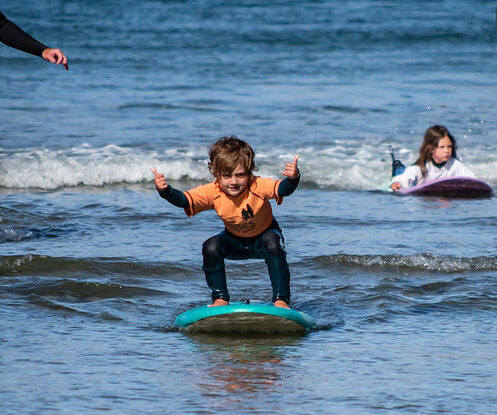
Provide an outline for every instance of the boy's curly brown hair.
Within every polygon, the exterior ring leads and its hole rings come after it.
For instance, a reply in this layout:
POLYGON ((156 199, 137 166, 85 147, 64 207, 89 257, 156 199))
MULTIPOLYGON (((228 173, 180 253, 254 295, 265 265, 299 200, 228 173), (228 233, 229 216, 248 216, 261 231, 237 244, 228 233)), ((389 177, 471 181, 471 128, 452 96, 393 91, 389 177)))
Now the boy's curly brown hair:
POLYGON ((254 160, 255 154, 250 145, 233 134, 232 136, 223 136, 211 146, 209 150, 209 157, 210 161, 208 163, 209 170, 214 177, 219 178, 224 175, 231 175, 238 165, 241 164, 244 168, 247 174, 252 175, 257 169, 254 160))

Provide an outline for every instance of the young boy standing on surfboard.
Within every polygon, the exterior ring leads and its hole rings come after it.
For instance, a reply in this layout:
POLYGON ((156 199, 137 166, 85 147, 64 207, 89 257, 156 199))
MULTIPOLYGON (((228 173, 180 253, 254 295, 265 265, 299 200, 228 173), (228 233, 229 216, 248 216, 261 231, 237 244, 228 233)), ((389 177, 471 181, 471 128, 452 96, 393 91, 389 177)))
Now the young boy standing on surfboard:
POLYGON ((155 176, 155 184, 160 196, 175 206, 183 208, 188 217, 213 208, 223 221, 226 229, 205 241, 202 248, 203 267, 208 285, 212 292, 213 306, 229 305, 230 298, 227 287, 224 259, 242 260, 255 258, 264 259, 267 265, 272 286, 273 294, 272 302, 275 306, 288 308, 290 300, 290 276, 282 232, 272 212, 270 199, 275 199, 278 205, 282 203, 283 197, 291 195, 297 187, 300 179, 300 173, 297 165, 299 156, 285 166, 285 171, 281 173, 287 177, 283 180, 277 180, 255 176, 254 152, 250 145, 234 136, 221 138, 210 147, 208 168, 215 180, 185 192, 179 191, 168 185, 163 174, 151 169, 155 176))

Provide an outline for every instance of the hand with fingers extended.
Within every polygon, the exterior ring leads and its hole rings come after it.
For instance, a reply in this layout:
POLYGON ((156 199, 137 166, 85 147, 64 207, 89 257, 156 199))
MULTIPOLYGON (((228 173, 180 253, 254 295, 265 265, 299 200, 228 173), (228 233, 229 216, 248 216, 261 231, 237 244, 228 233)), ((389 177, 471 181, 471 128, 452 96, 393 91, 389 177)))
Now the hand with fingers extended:
POLYGON ((298 178, 300 173, 298 167, 298 160, 300 156, 296 155, 292 163, 287 163, 285 166, 285 171, 281 173, 289 178, 289 179, 294 180, 298 178))
POLYGON ((168 186, 166 179, 162 173, 158 173, 156 169, 154 168, 150 168, 151 172, 154 174, 155 178, 154 178, 156 189, 160 192, 165 190, 168 186))

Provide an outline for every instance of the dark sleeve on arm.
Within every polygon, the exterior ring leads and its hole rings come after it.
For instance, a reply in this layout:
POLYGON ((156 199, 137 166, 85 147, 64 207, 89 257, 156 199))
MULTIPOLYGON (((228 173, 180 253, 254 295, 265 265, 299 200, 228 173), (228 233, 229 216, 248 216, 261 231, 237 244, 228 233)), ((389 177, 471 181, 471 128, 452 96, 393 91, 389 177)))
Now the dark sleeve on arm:
POLYGON ((43 52, 47 47, 39 42, 9 20, 0 12, 0 41, 9 46, 27 53, 41 57, 43 52))
POLYGON ((188 208, 189 204, 187 199, 183 192, 173 188, 169 184, 165 190, 159 192, 159 195, 175 206, 182 208, 188 208))
POLYGON ((281 181, 279 186, 278 189, 278 196, 281 197, 285 197, 291 195, 296 189, 299 183, 300 179, 300 173, 299 176, 295 179, 289 179, 288 177, 281 181))

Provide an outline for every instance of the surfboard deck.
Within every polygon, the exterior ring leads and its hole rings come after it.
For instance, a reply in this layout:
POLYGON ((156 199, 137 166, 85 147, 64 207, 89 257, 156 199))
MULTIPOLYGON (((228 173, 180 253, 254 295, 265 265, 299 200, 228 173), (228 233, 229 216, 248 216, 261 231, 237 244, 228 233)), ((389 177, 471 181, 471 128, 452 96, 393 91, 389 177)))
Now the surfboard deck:
POLYGON ((451 178, 439 179, 408 188, 401 189, 394 193, 402 195, 425 196, 453 198, 480 198, 491 197, 493 193, 492 188, 486 183, 477 179, 466 177, 453 177, 451 178))
POLYGON ((315 320, 306 314, 295 310, 276 307, 271 304, 259 303, 240 303, 223 306, 212 307, 204 306, 194 308, 178 315, 175 320, 175 325, 183 331, 190 333, 287 333, 302 333, 317 326, 315 320))

